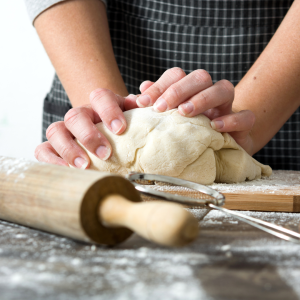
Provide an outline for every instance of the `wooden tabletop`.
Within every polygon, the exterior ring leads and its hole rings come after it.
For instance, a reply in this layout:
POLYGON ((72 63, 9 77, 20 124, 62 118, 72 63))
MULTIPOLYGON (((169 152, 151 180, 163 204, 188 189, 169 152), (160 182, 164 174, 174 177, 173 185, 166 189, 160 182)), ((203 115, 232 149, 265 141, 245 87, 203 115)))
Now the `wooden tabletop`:
MULTIPOLYGON (((300 246, 280 240, 222 214, 217 211, 211 211, 200 223, 202 231, 197 240, 188 247, 177 249, 164 248, 150 243, 135 235, 118 247, 112 248, 93 246, 2 221, 0 221, 0 299, 20 299, 24 300, 41 299, 119 299, 152 299, 183 299, 187 300, 210 299, 300 299, 300 246)), ((246 214, 279 224, 298 231, 300 215, 296 213, 262 212, 248 212, 246 214)), ((196 217, 201 215, 201 210, 191 210, 196 217)))
MULTIPOLYGON (((226 198, 224 207, 230 209, 240 210, 289 212, 300 212, 300 171, 281 171, 273 171, 273 173, 270 177, 266 177, 256 180, 230 184, 222 184, 218 183, 209 186, 214 189, 215 189, 224 194, 226 198)), ((197 198, 203 198, 201 193, 187 188, 167 185, 157 182, 154 186, 154 182, 151 182, 151 187, 159 191, 197 198)))

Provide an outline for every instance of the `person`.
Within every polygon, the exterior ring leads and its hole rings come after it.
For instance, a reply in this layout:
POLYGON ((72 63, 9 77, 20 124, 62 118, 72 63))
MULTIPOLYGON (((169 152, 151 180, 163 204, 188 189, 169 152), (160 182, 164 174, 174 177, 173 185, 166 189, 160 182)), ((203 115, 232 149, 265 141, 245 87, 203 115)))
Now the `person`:
POLYGON ((196 1, 174 0, 105 0, 49 0, 45 1, 25 0, 31 19, 56 71, 52 87, 44 101, 43 128, 43 143, 37 147, 35 154, 38 160, 55 164, 85 168, 90 164, 89 156, 74 142, 75 137, 90 151, 102 159, 107 159, 113 154, 108 140, 96 130, 95 123, 102 121, 114 134, 123 134, 127 125, 122 111, 152 105, 159 112, 178 107, 179 112, 187 118, 203 113, 211 119, 212 127, 220 132, 229 132, 237 142, 251 155, 257 153, 254 157, 275 169, 300 170, 300 116, 299 112, 300 92, 300 0, 283 0, 273 1, 251 0, 202 0, 196 1))

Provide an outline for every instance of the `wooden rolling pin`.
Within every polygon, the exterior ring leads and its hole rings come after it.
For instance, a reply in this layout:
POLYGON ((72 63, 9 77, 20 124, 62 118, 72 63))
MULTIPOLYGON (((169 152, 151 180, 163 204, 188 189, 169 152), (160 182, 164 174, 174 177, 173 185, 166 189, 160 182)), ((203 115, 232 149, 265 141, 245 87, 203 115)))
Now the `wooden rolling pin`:
POLYGON ((89 170, 80 170, 59 166, 0 156, 0 219, 24 225, 83 241, 108 245, 114 245, 123 241, 132 234, 132 230, 144 238, 162 245, 171 246, 182 246, 194 240, 198 234, 198 222, 193 216, 179 205, 174 203, 154 202, 134 203, 141 202, 140 195, 129 181, 122 177, 117 175, 89 170))

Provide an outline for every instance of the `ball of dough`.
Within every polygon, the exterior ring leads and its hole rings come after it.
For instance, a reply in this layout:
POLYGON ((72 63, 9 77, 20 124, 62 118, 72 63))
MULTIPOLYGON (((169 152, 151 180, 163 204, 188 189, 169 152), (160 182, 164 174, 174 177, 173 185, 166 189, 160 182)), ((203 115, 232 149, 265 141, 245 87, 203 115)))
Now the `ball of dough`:
POLYGON ((270 167, 259 163, 245 152, 234 140, 229 134, 223 134, 216 131, 211 128, 209 119, 204 114, 189 118, 181 116, 176 109, 161 113, 155 112, 152 107, 129 110, 124 113, 127 123, 127 130, 121 135, 115 135, 106 128, 102 122, 96 125, 99 131, 105 135, 111 144, 114 153, 107 161, 103 161, 85 149, 91 159, 90 169, 126 175, 131 171, 172 176, 204 184, 210 184, 214 182, 221 182, 230 183, 256 179, 262 176, 269 176, 272 172, 270 167))

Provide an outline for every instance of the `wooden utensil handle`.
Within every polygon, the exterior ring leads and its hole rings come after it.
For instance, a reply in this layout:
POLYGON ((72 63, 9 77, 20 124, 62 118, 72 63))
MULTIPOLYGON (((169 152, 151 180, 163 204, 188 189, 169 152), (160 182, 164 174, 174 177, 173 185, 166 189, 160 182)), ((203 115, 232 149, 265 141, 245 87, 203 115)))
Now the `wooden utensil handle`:
POLYGON ((116 227, 123 226, 132 230, 141 236, 151 241, 168 246, 181 246, 185 245, 193 240, 197 237, 199 230, 198 223, 191 213, 184 209, 181 205, 173 203, 169 203, 161 201, 138 203, 134 203, 119 195, 110 195, 103 199, 99 206, 98 215, 102 223, 108 227, 116 227))

